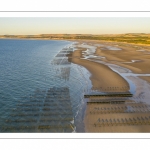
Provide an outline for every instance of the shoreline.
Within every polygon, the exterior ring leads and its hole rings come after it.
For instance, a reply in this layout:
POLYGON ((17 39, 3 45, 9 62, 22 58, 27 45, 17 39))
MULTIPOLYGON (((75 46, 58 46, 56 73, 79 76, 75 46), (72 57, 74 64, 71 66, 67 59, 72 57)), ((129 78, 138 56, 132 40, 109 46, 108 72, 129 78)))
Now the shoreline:
POLYGON ((71 41, 89 41, 99 43, 97 42, 101 42, 104 43, 102 42, 107 43, 107 42, 110 43, 116 43, 125 44, 129 44, 135 46, 133 45, 144 46, 150 46, 150 44, 135 43, 131 43, 119 41, 115 41, 105 40, 97 40, 89 39, 91 40, 87 39, 73 39, 69 38, 71 39, 67 38, 69 39, 61 38, 53 38, 49 39, 51 38, 45 38, 47 37, 43 38, 39 37, 41 38, 26 38, 28 37, 22 38, 18 38, 20 37, 16 38, 18 37, 12 38, 0 37, 0 39, 22 39, 26 40, 24 39, 31 40, 29 39, 34 40, 56 40, 71 41))
MULTIPOLYGON (((110 118, 116 118, 121 116, 121 117, 128 118, 137 119, 139 115, 145 115, 143 116, 147 118, 149 114, 150 116, 149 109, 150 111, 149 105, 150 103, 147 103, 147 99, 144 98, 143 101, 140 96, 143 90, 144 85, 150 88, 150 84, 149 83, 145 84, 145 81, 142 79, 149 80, 149 77, 139 76, 141 77, 137 76, 132 78, 128 78, 128 75, 127 78, 133 82, 136 86, 136 91, 132 98, 128 98, 126 99, 124 104, 115 104, 110 108, 109 104, 102 105, 94 103, 88 104, 84 113, 84 120, 83 120, 85 127, 85 132, 131 132, 129 133, 136 132, 150 132, 148 124, 140 124, 139 122, 138 126, 131 122, 131 126, 121 126, 125 123, 123 121, 119 126, 109 121, 110 118), (117 107, 121 110, 120 106, 122 106, 126 108, 122 112, 117 112, 114 114, 113 110, 109 110, 117 107), (144 109, 137 113, 136 111, 140 111, 139 110, 134 110, 134 105, 138 105, 139 109, 141 107, 147 107, 149 112, 145 109, 144 109), (99 117, 103 118, 104 124, 102 123, 101 125, 97 122, 99 117), (108 106, 109 111, 104 113, 104 109, 107 109, 108 106), (132 108, 132 109, 135 114, 130 113, 131 110, 127 110, 132 108), (102 113, 100 110, 93 110, 97 108, 98 109, 102 109, 102 113), (143 111, 148 113, 147 114, 143 114, 143 111), (127 115, 124 111, 128 111, 127 115), (91 114, 91 109, 93 112, 93 114, 91 114), (143 102, 145 103, 141 103, 141 99, 143 102)), ((84 67, 92 74, 90 79, 93 85, 94 85, 98 86, 97 82, 103 82, 103 87, 105 84, 110 86, 112 82, 112 80, 115 78, 111 78, 108 83, 101 81, 103 80, 107 80, 108 77, 110 77, 110 73, 108 68, 109 64, 115 64, 122 67, 119 71, 121 73, 125 72, 133 74, 136 73, 141 74, 139 73, 143 74, 146 72, 143 72, 147 69, 146 67, 144 71, 142 70, 141 70, 143 63, 138 69, 137 65, 136 67, 129 64, 125 66, 121 65, 118 64, 120 64, 119 55, 117 57, 113 57, 109 56, 110 59, 115 59, 117 63, 111 62, 113 60, 108 60, 104 59, 99 62, 95 61, 96 59, 91 57, 92 58, 84 59, 83 51, 84 53, 87 49, 79 46, 82 44, 93 45, 97 43, 93 43, 90 41, 81 41, 76 45, 76 49, 70 58, 69 58, 71 62, 80 65, 84 67), (101 72, 103 72, 104 76, 98 76, 97 77, 95 76, 101 72), (103 60, 104 64, 100 64, 103 60), (93 81, 97 78, 96 82, 93 81), (93 71, 93 68, 95 68, 95 71, 93 71), (101 68, 100 70, 97 68, 101 68), (106 66, 108 67, 103 67, 106 66), (122 70, 125 69, 127 70, 122 70)), ((115 77, 119 81, 120 85, 125 86, 124 82, 120 78, 113 73, 113 77, 115 77)), ((111 54, 113 54, 119 51, 107 51, 106 49, 105 53, 106 59, 107 57, 107 52, 111 54)), ((129 54, 128 58, 124 57, 123 61, 132 57, 133 56, 129 54)), ((148 96, 146 98, 150 97, 148 90, 144 94, 148 96)), ((138 53, 138 51, 133 51, 133 49, 129 48, 129 52, 131 49, 134 54, 138 53)), ((122 57, 121 54, 124 50, 127 51, 127 50, 123 48, 120 52, 120 56, 122 57)), ((87 101, 92 101, 96 98, 89 98, 87 101)), ((118 92, 115 88, 113 92, 118 92)), ((137 64, 141 64, 141 60, 140 62, 137 62, 137 64)), ((104 91, 109 93, 109 90, 104 91)), ((98 89, 99 90, 102 91, 102 88, 98 89)), ((102 41, 98 43, 102 44, 102 41)), ((119 121, 122 121, 120 117, 119 121)), ((95 53, 96 51, 97 53, 97 47, 96 49, 95 53)), ((112 69, 110 71, 114 72, 112 69)), ((94 88, 94 90, 97 90, 97 89, 94 88)), ((149 69, 148 72, 146 73, 149 73, 149 69)), ((99 100, 99 98, 96 99, 99 100)), ((125 125, 127 125, 126 122, 125 125)), ((114 42, 113 45, 114 47, 114 42)), ((106 85, 105 88, 106 90, 106 85)), ((111 76, 112 77, 112 73, 111 76)), ((85 103, 86 104, 86 100, 85 103)))
POLYGON ((76 50, 70 58, 72 60, 70 60, 71 62, 82 66, 86 68, 91 74, 90 80, 91 80, 93 86, 92 89, 104 91, 102 92, 113 92, 114 89, 117 89, 117 92, 126 92, 130 89, 129 88, 128 82, 127 82, 119 75, 115 72, 113 71, 107 66, 103 64, 98 64, 98 63, 87 60, 82 59, 82 57, 83 57, 81 53, 83 50, 76 50), (107 75, 109 74, 112 78, 109 77, 107 75), (111 90, 111 86, 115 88, 113 88, 111 90), (113 82, 112 79, 113 78, 113 82))

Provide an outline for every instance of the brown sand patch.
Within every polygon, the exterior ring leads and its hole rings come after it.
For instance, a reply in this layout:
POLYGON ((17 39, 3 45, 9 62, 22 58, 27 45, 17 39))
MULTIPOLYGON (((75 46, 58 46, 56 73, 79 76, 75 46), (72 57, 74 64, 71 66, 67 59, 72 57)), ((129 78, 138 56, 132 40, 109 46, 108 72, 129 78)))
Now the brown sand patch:
MULTIPOLYGON (((149 94, 146 92, 149 91, 149 87, 147 83, 141 79, 145 79, 146 81, 150 81, 149 77, 140 77, 140 79, 137 77, 129 77, 136 85, 137 89, 133 99, 137 102, 135 104, 133 100, 132 101, 126 100, 124 104, 113 104, 109 103, 105 104, 99 103, 89 103, 93 101, 90 98, 86 109, 84 121, 85 127, 85 132, 131 132, 129 133, 138 132, 150 132, 150 117, 149 98, 149 94), (112 119, 115 119, 115 121, 111 122, 112 119), (138 103, 142 101, 144 103, 138 103), (96 109, 99 107, 100 109, 96 109), (100 122, 97 121, 100 120, 100 122)), ((97 44, 106 44, 106 46, 111 46, 120 45, 117 47, 123 49, 118 51, 112 50, 102 50, 101 46, 98 47, 95 54, 99 56, 103 56, 107 58, 102 61, 111 64, 116 64, 125 68, 129 69, 135 73, 150 73, 150 56, 143 51, 136 51, 138 50, 145 49, 150 52, 150 48, 144 45, 142 46, 132 44, 112 42, 105 42, 89 41, 85 42, 90 45, 97 44), (142 60, 138 62, 128 63, 125 62, 132 62, 132 60, 142 60)), ((120 85, 125 86, 125 83, 115 74, 111 74, 112 70, 106 66, 102 64, 95 63, 92 57, 90 62, 90 60, 79 59, 82 55, 81 51, 79 50, 73 53, 80 57, 76 58, 74 57, 70 60, 75 63, 83 66, 89 70, 92 74, 91 79, 93 86, 101 86, 105 88, 114 86, 113 80, 114 78, 117 84, 117 79, 120 83, 120 85)), ((117 92, 117 89, 114 89, 114 92, 117 92)), ((110 90, 106 90, 106 92, 108 91, 110 90)), ((84 42, 86 41, 81 41, 84 42)))
POLYGON ((129 69, 135 73, 150 73, 150 55, 145 52, 141 51, 135 51, 139 48, 128 46, 122 46, 118 47, 123 49, 121 50, 116 51, 114 50, 102 50, 101 48, 97 48, 95 55, 102 56, 106 57, 106 60, 103 60, 110 63, 116 64, 118 65, 129 69), (132 60, 140 60, 139 62, 129 63, 125 63, 128 62, 132 62, 132 60))
POLYGON ((82 40, 82 43, 80 40, 80 44, 86 42, 88 45, 101 44, 105 46, 112 46, 123 49, 121 50, 103 50, 101 49, 106 47, 101 46, 97 46, 96 52, 95 54, 99 56, 103 56, 106 57, 106 60, 102 60, 104 61, 124 67, 129 69, 135 73, 150 73, 150 54, 147 52, 150 52, 150 46, 146 45, 131 44, 127 43, 114 42, 98 41, 91 40, 91 41, 86 40, 82 40), (125 62, 130 62, 133 60, 141 60, 141 62, 127 63, 125 62), (136 51, 138 50, 142 50, 144 49, 146 51, 136 51))
POLYGON ((96 89, 100 89, 100 87, 102 91, 107 91, 112 92, 112 90, 108 87, 117 87, 117 92, 126 92, 130 89, 129 88, 128 82, 118 74, 110 69, 109 67, 103 64, 101 64, 87 60, 84 59, 80 59, 82 55, 82 50, 77 50, 73 52, 71 60, 73 63, 81 65, 85 67, 92 75, 90 78, 92 82, 93 88, 96 89))

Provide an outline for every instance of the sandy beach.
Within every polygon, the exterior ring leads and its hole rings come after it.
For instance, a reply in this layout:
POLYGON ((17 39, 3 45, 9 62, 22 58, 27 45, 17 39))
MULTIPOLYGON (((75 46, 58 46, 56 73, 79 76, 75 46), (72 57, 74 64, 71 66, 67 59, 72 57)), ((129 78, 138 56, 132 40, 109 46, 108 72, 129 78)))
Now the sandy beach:
POLYGON ((85 59, 81 59, 83 58, 82 53, 83 49, 78 49, 73 53, 70 61, 74 63, 85 67, 92 75, 90 78, 91 82, 92 80, 92 85, 93 85, 92 89, 104 91, 111 92, 115 90, 117 92, 123 92, 121 91, 127 92, 129 90, 129 86, 127 82, 120 76, 116 73, 112 71, 109 67, 103 64, 98 63, 94 62, 85 59), (106 75, 110 74, 109 75, 109 76, 106 75))
MULTIPOLYGON (((149 98, 150 96, 149 92, 150 84, 150 47, 148 46, 123 43, 111 42, 105 42, 89 41, 79 41, 73 46, 77 49, 73 53, 68 56, 71 62, 82 66, 86 68, 91 74, 90 78, 92 85, 92 89, 101 92, 110 93, 125 92, 131 92, 134 97, 127 97, 122 100, 125 102, 121 103, 105 103, 99 102, 103 99, 101 97, 95 98, 91 97, 87 99, 85 99, 86 107, 84 119, 83 121, 85 126, 85 132, 131 132, 150 132, 150 102, 149 98), (132 92, 132 84, 135 85, 135 90, 133 93, 132 92), (133 83, 129 83, 129 79, 133 83), (98 103, 93 103, 93 101, 96 102, 98 103)), ((123 97, 114 97, 114 98, 106 97, 102 101, 107 100, 112 101, 112 99, 119 100, 123 97)))

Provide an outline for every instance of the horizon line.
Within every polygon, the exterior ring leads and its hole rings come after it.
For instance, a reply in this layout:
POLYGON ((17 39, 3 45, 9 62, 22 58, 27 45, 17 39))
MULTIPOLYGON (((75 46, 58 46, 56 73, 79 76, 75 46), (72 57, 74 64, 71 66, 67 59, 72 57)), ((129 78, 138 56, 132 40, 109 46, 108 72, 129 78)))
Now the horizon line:
POLYGON ((32 36, 35 35, 112 35, 116 34, 114 35, 127 34, 150 34, 150 33, 138 32, 132 32, 134 33, 131 32, 129 33, 107 33, 99 34, 85 33, 86 34, 82 33, 46 33, 32 34, 1 34, 0 36, 13 35, 18 36, 20 36, 25 35, 23 36, 28 35, 32 36))

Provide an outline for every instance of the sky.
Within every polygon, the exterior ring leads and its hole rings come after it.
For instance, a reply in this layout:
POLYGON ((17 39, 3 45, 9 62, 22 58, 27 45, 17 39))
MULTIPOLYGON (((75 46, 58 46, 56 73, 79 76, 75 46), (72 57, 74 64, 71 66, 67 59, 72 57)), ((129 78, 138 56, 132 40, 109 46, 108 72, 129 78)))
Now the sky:
POLYGON ((29 17, 0 17, 0 35, 6 35, 4 34, 13 35, 26 35, 47 34, 113 34, 134 33, 150 33, 150 18, 148 17, 121 17, 123 18, 117 17, 80 17, 82 18, 76 17, 33 17, 35 18, 29 17))

